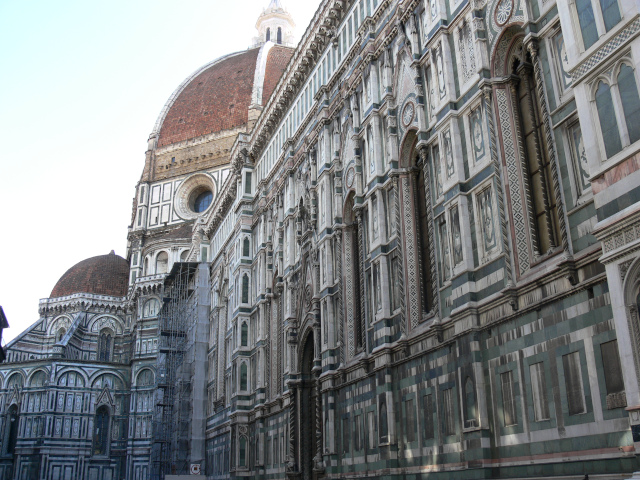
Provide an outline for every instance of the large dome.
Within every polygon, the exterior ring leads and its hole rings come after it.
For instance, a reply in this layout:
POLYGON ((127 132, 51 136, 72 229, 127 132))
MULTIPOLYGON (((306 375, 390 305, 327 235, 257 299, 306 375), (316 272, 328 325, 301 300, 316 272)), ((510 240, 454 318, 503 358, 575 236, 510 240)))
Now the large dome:
POLYGON ((69 296, 78 293, 83 293, 121 297, 127 295, 129 266, 125 259, 117 255, 113 251, 109 254, 90 258, 82 261, 69 269, 58 281, 51 293, 50 298, 69 296))
POLYGON ((225 56, 206 65, 187 78, 174 93, 165 106, 153 130, 158 136, 157 146, 161 147, 210 134, 239 127, 248 123, 250 105, 261 106, 265 104, 275 87, 291 57, 294 49, 268 42, 263 47, 225 56))

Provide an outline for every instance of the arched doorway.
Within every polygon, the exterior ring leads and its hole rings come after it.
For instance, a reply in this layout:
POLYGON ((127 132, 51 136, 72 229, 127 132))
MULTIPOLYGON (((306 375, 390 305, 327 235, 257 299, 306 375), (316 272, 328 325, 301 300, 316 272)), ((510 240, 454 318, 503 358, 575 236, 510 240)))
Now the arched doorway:
POLYGON ((314 333, 310 332, 305 341, 301 357, 301 380, 300 417, 300 455, 302 480, 313 480, 314 459, 317 451, 316 424, 317 400, 316 378, 313 369, 315 355, 314 348, 314 333))

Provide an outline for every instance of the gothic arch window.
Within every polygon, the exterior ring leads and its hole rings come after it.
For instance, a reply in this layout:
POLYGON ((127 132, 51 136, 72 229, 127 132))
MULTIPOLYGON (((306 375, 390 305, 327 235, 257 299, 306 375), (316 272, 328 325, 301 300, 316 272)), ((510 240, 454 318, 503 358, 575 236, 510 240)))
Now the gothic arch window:
POLYGON ((149 274, 149 259, 147 256, 144 261, 143 274, 143 276, 145 276, 149 274))
POLYGON ((266 40, 267 42, 271 40, 271 32, 270 28, 267 28, 266 33, 266 40))
POLYGON ((433 237, 431 214, 431 198, 427 196, 427 187, 430 192, 431 184, 426 184, 425 171, 425 166, 421 157, 416 148, 415 132, 410 132, 406 140, 401 160, 401 167, 408 170, 400 179, 403 230, 407 232, 404 240, 405 268, 409 275, 407 288, 409 312, 409 318, 413 327, 425 318, 423 314, 434 310, 434 297, 432 285, 432 248, 429 239, 433 237), (421 300, 419 304, 413 300, 417 297, 421 300))
POLYGON ((9 409, 7 416, 7 423, 5 432, 6 446, 6 453, 9 455, 13 455, 15 452, 15 448, 17 443, 18 437, 19 416, 18 407, 14 403, 9 409))
POLYGON ((559 221, 557 207, 557 201, 552 184, 552 166, 550 162, 549 149, 554 147, 547 144, 542 115, 540 108, 541 101, 538 97, 531 58, 528 53, 524 56, 514 58, 512 65, 512 70, 514 81, 511 87, 514 95, 516 128, 519 132, 520 152, 523 157, 523 176, 531 198, 531 204, 529 213, 531 217, 530 222, 536 242, 538 255, 550 252, 560 243, 559 221))
POLYGON ((247 322, 242 322, 241 329, 241 346, 243 347, 247 347, 248 345, 248 326, 247 322))
POLYGON ((477 412, 475 396, 475 390, 473 381, 470 376, 467 376, 464 389, 465 395, 466 419, 466 427, 468 428, 476 426, 477 412))
POLYGON ((245 436, 241 436, 239 442, 239 459, 238 463, 239 467, 247 467, 247 439, 245 436))
POLYGON ((168 272, 168 256, 167 252, 162 251, 157 255, 156 260, 156 274, 163 274, 168 272))
POLYGON ((609 31, 617 24, 621 21, 621 12, 618 4, 618 0, 575 0, 575 11, 577 18, 584 48, 586 50, 598 41, 599 37, 609 31))
POLYGON ((379 435, 379 444, 385 444, 389 442, 388 421, 388 417, 386 403, 384 400, 379 403, 379 424, 380 428, 379 435))
POLYGON ((248 274, 245 273, 242 278, 242 303, 249 303, 249 278, 248 274))
POLYGON ((56 336, 56 343, 60 343, 64 337, 65 333, 66 335, 66 331, 64 328, 60 328, 57 333, 56 336))
POLYGON ((277 44, 282 44, 282 28, 280 27, 278 27, 277 34, 277 44))
POLYGON ((109 430, 110 416, 108 408, 103 405, 97 409, 94 422, 93 441, 93 455, 108 455, 109 439, 109 430))
POLYGON ((244 237, 246 238, 243 241, 243 251, 242 253, 243 257, 249 257, 250 255, 250 242, 248 237, 244 237))
POLYGON ((599 120, 601 139, 607 159, 620 152, 623 148, 640 140, 640 97, 638 91, 638 83, 635 70, 629 60, 626 59, 614 68, 610 78, 605 76, 597 80, 592 94, 599 120))
POLYGON ((103 329, 100 333, 98 341, 98 361, 103 362, 108 362, 112 361, 113 341, 113 333, 107 329, 103 329))
POLYGON ((246 362, 242 362, 240 368, 240 390, 243 391, 247 391, 248 389, 248 366, 246 362))

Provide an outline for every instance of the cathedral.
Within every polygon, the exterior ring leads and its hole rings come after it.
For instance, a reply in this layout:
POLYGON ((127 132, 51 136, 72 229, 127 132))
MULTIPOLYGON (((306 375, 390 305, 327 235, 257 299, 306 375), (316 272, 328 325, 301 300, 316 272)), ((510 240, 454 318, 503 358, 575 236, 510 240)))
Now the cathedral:
POLYGON ((164 106, 150 135, 128 230, 126 259, 112 253, 87 259, 67 270, 39 306, 39 319, 7 345, 0 371, 0 480, 160 480, 178 478, 293 480, 352 479, 419 480, 516 479, 549 477, 607 479, 640 478, 640 378, 640 72, 640 3, 618 0, 323 0, 296 46, 293 19, 279 0, 272 0, 259 16, 250 48, 212 61, 184 80, 164 106))

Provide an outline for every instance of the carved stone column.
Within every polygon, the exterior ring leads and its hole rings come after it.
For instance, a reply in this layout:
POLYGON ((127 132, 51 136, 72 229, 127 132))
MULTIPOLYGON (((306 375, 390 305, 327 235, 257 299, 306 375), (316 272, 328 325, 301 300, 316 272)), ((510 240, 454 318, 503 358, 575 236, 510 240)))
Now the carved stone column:
POLYGON ((503 253, 505 260, 505 265, 506 283, 508 288, 514 286, 511 256, 511 251, 508 238, 508 231, 506 215, 504 205, 504 195, 502 177, 502 170, 498 156, 497 143, 497 138, 491 98, 492 88, 486 85, 483 89, 485 113, 486 112, 489 129, 490 141, 490 149, 496 183, 496 196, 502 241, 503 253))
POLYGON ((533 203, 530 186, 529 177, 529 171, 522 133, 522 121, 518 112, 519 99, 517 82, 512 80, 509 84, 511 94, 512 110, 514 118, 515 134, 520 159, 521 169, 521 175, 524 187, 524 193, 527 211, 527 215, 529 222, 529 228, 531 233, 530 238, 534 259, 535 260, 540 257, 539 247, 537 237, 535 233, 537 229, 534 218, 533 203))
MULTIPOLYGON (((402 230, 401 220, 402 222, 400 196, 398 177, 394 175, 393 180, 393 189, 394 193, 396 233, 399 264, 403 265, 403 250, 402 230)), ((400 326, 402 335, 406 335, 406 317, 405 302, 404 279, 404 273, 401 266, 401 271, 397 273, 397 278, 400 302, 401 313, 400 326)))
POLYGON ((357 226, 357 239, 359 250, 357 262, 360 279, 359 285, 360 293, 360 311, 357 320, 359 323, 360 340, 362 349, 366 349, 366 288, 367 290, 366 279, 364 269, 365 250, 364 245, 364 226, 362 209, 356 210, 357 226))

